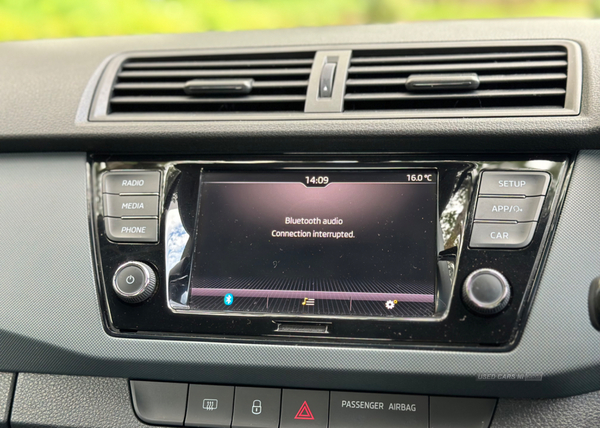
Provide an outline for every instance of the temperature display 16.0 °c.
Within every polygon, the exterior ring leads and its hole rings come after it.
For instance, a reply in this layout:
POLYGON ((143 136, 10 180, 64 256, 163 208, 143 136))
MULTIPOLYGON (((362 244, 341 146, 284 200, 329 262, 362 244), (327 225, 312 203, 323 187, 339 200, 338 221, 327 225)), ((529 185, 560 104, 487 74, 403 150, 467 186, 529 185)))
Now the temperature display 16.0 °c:
POLYGON ((433 174, 429 174, 425 173, 426 174, 407 174, 407 181, 412 182, 432 182, 434 179, 433 174))

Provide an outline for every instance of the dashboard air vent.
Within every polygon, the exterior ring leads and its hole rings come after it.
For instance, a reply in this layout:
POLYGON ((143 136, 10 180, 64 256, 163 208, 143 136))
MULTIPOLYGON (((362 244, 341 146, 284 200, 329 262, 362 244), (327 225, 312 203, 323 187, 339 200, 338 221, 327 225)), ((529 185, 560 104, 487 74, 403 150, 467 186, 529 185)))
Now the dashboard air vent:
POLYGON ((419 110, 436 110, 493 109, 564 108, 567 89, 568 65, 568 50, 563 46, 519 46, 505 47, 495 47, 428 49, 400 49, 354 50, 348 71, 344 101, 344 111, 419 110))
POLYGON ((315 52, 294 52, 296 53, 159 56, 133 56, 123 61, 117 72, 109 102, 109 114, 172 113, 178 114, 198 113, 289 112, 304 112, 308 81, 315 52))
POLYGON ((581 46, 568 40, 505 41, 304 46, 252 49, 153 51, 122 53, 107 60, 98 81, 92 80, 88 86, 96 88, 90 107, 89 121, 153 122, 269 120, 316 120, 426 118, 572 116, 580 114, 583 74, 581 46))

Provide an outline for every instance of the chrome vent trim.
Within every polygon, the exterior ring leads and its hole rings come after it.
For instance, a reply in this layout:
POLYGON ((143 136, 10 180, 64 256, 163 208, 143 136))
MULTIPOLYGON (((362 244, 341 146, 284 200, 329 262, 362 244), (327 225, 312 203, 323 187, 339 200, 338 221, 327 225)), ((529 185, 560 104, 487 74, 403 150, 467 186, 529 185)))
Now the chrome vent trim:
POLYGON ((293 120, 338 119, 558 116, 579 115, 582 86, 582 48, 575 42, 563 40, 532 40, 528 41, 472 42, 412 44, 342 45, 267 49, 252 49, 124 53, 110 60, 100 80, 91 107, 89 121, 160 121, 165 122, 219 120, 293 120), (335 76, 337 88, 342 88, 328 105, 323 105, 317 97, 321 61, 333 55, 340 59, 335 76), (206 81, 211 79, 251 82, 251 91, 193 94, 186 93, 186 83, 196 80, 206 81), (454 90, 443 85, 425 90, 407 90, 407 81, 423 81, 439 74, 446 77, 440 81, 458 82, 453 76, 475 74, 478 85, 454 90))

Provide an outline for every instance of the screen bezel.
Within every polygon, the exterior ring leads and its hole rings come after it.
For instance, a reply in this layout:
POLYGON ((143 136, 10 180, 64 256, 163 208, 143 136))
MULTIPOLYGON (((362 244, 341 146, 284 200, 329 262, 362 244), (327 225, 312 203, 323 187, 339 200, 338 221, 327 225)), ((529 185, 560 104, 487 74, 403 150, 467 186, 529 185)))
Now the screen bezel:
MULTIPOLYGON (((206 156, 201 159, 120 157, 96 155, 89 158, 90 222, 103 323, 107 334, 118 337, 281 344, 299 343, 321 345, 394 347, 428 349, 508 351, 514 348, 520 338, 547 254, 548 245, 556 227, 556 219, 566 193, 566 183, 574 164, 568 155, 560 154, 535 155, 450 155, 446 156, 394 154, 349 154, 344 155, 322 154, 290 154, 283 156, 206 156), (450 268, 446 281, 438 281, 437 310, 440 318, 410 319, 339 320, 317 321, 260 317, 243 317, 198 315, 174 312, 168 304, 168 284, 165 259, 165 220, 174 199, 197 201, 197 186, 199 170, 204 167, 255 170, 268 170, 295 166, 309 169, 335 167, 358 168, 438 168, 440 216, 453 216, 454 227, 451 240, 444 231, 445 250, 438 258, 450 268), (533 240, 528 247, 518 250, 481 250, 469 248, 476 193, 483 170, 511 171, 548 171, 552 179, 533 240), (117 169, 128 170, 160 170, 162 174, 159 210, 160 242, 121 244, 110 241, 104 229, 101 181, 104 172, 117 169), (513 291, 512 301, 506 310, 492 317, 477 317, 462 303, 459 287, 469 273, 484 267, 493 268, 507 276, 513 291), (154 267, 160 284, 157 292, 146 302, 133 306, 120 300, 110 286, 112 275, 121 264, 133 260, 142 261, 154 267)), ((186 215, 195 216, 195 205, 186 215)))
POLYGON ((198 237, 201 232, 199 224, 202 207, 202 188, 204 174, 215 172, 226 172, 234 174, 238 173, 242 176, 253 172, 266 174, 280 172, 295 172, 306 174, 343 172, 358 173, 396 173, 401 174, 406 172, 421 171, 435 171, 435 208, 434 238, 437 248, 430 260, 431 267, 434 272, 433 310, 430 316, 415 317, 401 316, 391 317, 380 315, 341 315, 278 313, 260 312, 201 310, 203 309, 191 309, 185 304, 178 304, 175 308, 172 301, 168 302, 173 312, 200 315, 246 317, 267 317, 272 319, 320 322, 328 322, 332 320, 386 320, 390 321, 405 320, 413 320, 438 319, 444 315, 438 312, 437 298, 440 294, 438 289, 439 275, 440 277, 438 258, 441 251, 439 247, 439 226, 440 222, 439 203, 439 170, 435 167, 359 168, 335 167, 337 166, 313 168, 287 166, 283 168, 276 168, 254 171, 239 169, 203 167, 200 175, 198 185, 198 196, 197 213, 194 234, 194 248, 190 262, 188 292, 191 293, 195 259, 198 255, 198 237))

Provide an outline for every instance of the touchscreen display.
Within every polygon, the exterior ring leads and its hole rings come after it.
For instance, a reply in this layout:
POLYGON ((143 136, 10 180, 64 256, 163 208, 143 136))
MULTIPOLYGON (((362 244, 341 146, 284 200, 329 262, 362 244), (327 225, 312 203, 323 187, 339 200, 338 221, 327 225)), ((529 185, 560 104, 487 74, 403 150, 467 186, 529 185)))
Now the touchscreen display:
POLYGON ((419 317, 433 315, 437 256, 437 171, 428 169, 410 170, 356 171, 205 172, 201 176, 196 244, 193 259, 189 305, 191 310, 217 312, 284 314, 300 316, 419 317))

